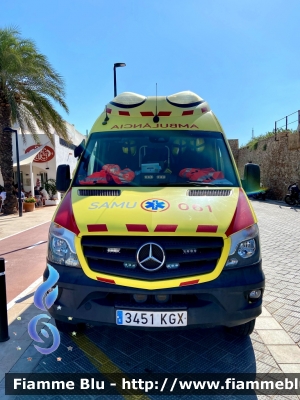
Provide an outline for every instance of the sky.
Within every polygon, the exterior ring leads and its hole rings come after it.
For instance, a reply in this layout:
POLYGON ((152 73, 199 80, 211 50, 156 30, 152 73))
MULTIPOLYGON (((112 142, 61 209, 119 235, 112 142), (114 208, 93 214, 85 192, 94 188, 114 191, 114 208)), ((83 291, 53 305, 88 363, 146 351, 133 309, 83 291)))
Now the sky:
MULTIPOLYGON (((23 38, 34 40, 40 52, 46 55, 52 65, 65 80, 66 100, 69 110, 68 116, 58 105, 55 109, 82 134, 88 132, 106 104, 113 99, 113 64, 119 62, 126 63, 126 67, 117 69, 117 92, 133 92, 148 96, 155 95, 157 82, 158 95, 169 95, 186 90, 194 92, 207 101, 221 123, 228 139, 239 139, 239 144, 245 144, 252 138, 252 128, 255 136, 274 130, 274 122, 300 109, 299 21, 300 4, 298 0, 154 0, 59 0, 43 1, 39 0, 13 1, 0 0, 0 28, 17 27, 23 38)), ((297 113, 289 117, 290 122, 297 120, 297 113)), ((282 119, 277 126, 286 124, 282 119)), ((288 127, 296 128, 296 122, 288 127)))

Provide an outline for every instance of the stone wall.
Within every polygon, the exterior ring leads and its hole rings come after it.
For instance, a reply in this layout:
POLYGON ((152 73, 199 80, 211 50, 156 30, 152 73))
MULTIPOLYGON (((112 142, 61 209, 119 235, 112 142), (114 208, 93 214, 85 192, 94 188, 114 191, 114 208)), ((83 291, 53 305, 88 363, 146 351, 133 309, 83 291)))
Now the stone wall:
MULTIPOLYGON (((287 187, 292 183, 300 181, 300 142, 299 133, 280 132, 276 135, 259 141, 256 148, 251 149, 246 147, 238 149, 238 157, 234 156, 237 164, 240 175, 243 179, 244 165, 249 162, 252 162, 259 165, 261 170, 261 183, 272 190, 277 199, 282 200, 287 192, 287 187)), ((234 155, 236 151, 236 143, 234 143, 234 147, 232 149, 234 155)), ((229 141, 231 147, 233 141, 229 141)))
POLYGON ((239 143, 238 139, 229 139, 228 141, 236 163, 237 165, 238 163, 239 147, 239 143))

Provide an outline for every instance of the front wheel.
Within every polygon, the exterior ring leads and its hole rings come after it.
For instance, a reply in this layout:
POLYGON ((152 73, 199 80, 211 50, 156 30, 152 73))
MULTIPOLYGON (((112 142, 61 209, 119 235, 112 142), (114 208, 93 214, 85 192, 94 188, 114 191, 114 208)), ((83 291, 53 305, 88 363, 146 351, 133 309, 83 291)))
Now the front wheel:
POLYGON ((295 205, 295 200, 290 196, 292 195, 286 195, 284 199, 285 202, 289 205, 295 205))
POLYGON ((255 326, 255 322, 256 320, 254 319, 244 324, 232 327, 226 327, 226 330, 236 336, 241 337, 245 337, 250 335, 253 331, 255 326))

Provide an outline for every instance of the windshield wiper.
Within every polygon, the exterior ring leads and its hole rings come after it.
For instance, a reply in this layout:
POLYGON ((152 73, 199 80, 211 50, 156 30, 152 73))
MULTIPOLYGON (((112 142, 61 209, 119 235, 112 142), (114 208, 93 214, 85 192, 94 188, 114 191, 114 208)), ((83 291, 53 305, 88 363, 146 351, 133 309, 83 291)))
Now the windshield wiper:
POLYGON ((159 183, 158 186, 197 186, 201 187, 210 186, 220 186, 213 183, 207 182, 208 183, 193 181, 187 181, 183 182, 165 183, 159 183))

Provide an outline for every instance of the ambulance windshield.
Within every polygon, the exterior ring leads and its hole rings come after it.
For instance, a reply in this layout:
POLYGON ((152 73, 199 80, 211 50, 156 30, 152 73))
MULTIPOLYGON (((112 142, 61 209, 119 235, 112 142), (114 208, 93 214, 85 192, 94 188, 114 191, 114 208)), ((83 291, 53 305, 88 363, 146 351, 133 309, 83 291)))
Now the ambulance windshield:
POLYGON ((102 133, 93 133, 82 156, 73 185, 78 186, 177 186, 183 185, 200 186, 238 186, 238 181, 223 136, 219 132, 185 131, 173 131, 145 131, 135 132, 129 131, 102 133))

